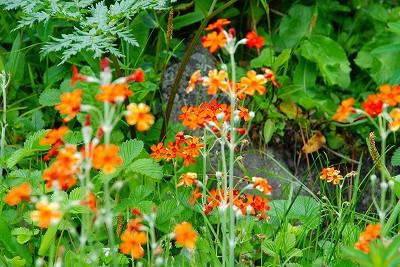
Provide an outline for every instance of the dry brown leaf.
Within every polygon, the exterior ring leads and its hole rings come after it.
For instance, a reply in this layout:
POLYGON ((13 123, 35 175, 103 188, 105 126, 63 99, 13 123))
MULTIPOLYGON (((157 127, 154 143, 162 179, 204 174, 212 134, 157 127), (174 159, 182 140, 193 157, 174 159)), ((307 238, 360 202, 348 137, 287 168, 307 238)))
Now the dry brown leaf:
POLYGON ((314 152, 320 149, 326 142, 326 140, 324 136, 321 132, 318 131, 309 139, 307 143, 303 146, 302 151, 307 154, 310 153, 314 152))

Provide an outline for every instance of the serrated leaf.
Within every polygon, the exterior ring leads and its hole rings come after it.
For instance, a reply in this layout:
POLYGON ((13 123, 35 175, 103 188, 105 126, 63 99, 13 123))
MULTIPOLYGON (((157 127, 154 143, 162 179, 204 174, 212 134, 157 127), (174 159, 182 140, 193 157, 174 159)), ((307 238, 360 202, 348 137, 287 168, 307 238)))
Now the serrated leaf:
POLYGON ((159 229, 164 232, 168 232, 172 230, 171 220, 181 213, 183 209, 184 209, 182 205, 178 205, 176 200, 167 200, 162 202, 161 203, 157 208, 156 227, 159 229))
POLYGON ((277 255, 275 251, 276 249, 275 243, 271 240, 267 240, 267 239, 262 242, 261 247, 262 251, 268 255, 273 256, 277 255))
POLYGON ((26 157, 31 156, 33 153, 30 151, 25 150, 27 149, 22 148, 17 150, 7 159, 6 163, 7 167, 7 168, 11 169, 12 168, 20 161, 26 157))
POLYGON ((29 136, 24 143, 24 149, 29 150, 27 151, 40 150, 46 150, 50 148, 50 146, 48 145, 42 146, 44 145, 40 145, 40 140, 47 134, 48 130, 42 130, 38 131, 29 136))
POLYGON ((52 89, 47 89, 42 92, 39 98, 39 101, 40 105, 45 106, 53 106, 60 102, 60 98, 61 92, 60 90, 52 89))
POLYGON ((31 234, 20 234, 22 235, 18 235, 16 239, 19 244, 24 244, 30 240, 32 236, 31 234))
POLYGON ((162 167, 156 162, 153 159, 149 159, 145 158, 143 159, 139 159, 130 164, 127 168, 127 171, 130 172, 136 173, 149 177, 153 179, 160 180, 162 179, 163 175, 162 167))
POLYGON ((392 156, 391 161, 392 165, 395 166, 400 166, 400 147, 396 149, 392 156))
POLYGON ((23 235, 23 234, 27 235, 32 234, 32 231, 25 227, 20 227, 12 229, 11 234, 14 235, 23 235))
MULTIPOLYGON (((78 202, 85 199, 85 192, 84 188, 80 187, 78 187, 74 189, 69 193, 69 201, 76 201, 78 202)), ((68 210, 72 213, 81 213, 84 211, 85 207, 83 206, 75 206, 68 210)))
POLYGON ((142 141, 138 140, 134 139, 136 140, 129 140, 121 144, 120 149, 120 156, 122 157, 123 161, 123 166, 126 166, 134 160, 141 152, 143 150, 144 144, 142 141))

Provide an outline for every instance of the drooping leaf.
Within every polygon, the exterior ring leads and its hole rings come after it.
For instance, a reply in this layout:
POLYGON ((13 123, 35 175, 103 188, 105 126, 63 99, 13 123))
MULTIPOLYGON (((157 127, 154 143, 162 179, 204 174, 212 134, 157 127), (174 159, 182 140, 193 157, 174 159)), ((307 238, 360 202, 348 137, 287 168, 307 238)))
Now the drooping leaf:
POLYGON ((349 86, 350 82, 350 64, 348 60, 345 52, 341 45, 335 41, 328 37, 319 35, 313 35, 310 39, 306 40, 301 44, 300 49, 300 54, 307 59, 311 61, 316 63, 321 73, 325 80, 328 85, 338 85, 345 88, 349 86))
POLYGON ((303 145, 302 151, 307 154, 310 153, 317 151, 326 143, 326 140, 324 136, 321 132, 318 131, 310 138, 304 146, 303 145))

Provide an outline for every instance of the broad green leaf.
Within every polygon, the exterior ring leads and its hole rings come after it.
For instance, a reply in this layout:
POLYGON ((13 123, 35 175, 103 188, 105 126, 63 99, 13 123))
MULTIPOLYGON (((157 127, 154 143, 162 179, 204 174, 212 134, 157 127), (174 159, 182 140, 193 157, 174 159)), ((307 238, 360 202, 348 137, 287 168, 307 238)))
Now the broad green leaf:
POLYGON ((174 29, 179 29, 186 26, 193 24, 200 21, 204 18, 204 16, 203 12, 199 11, 195 11, 190 13, 189 13, 175 17, 173 21, 174 29))
POLYGON ((335 41, 328 37, 324 36, 317 35, 313 35, 310 39, 306 40, 301 44, 300 49, 300 54, 307 59, 311 61, 316 63, 321 73, 325 80, 328 85, 338 85, 345 88, 349 86, 350 82, 350 64, 345 53, 344 49, 335 41))
POLYGON ((310 25, 312 18, 312 8, 301 5, 296 4, 291 7, 288 13, 282 20, 279 29, 279 36, 285 48, 293 48, 310 30, 310 25))
POLYGON ((274 241, 270 240, 267 239, 262 242, 261 247, 262 251, 268 255, 272 256, 272 257, 276 255, 276 246, 274 241))
POLYGON ((123 160, 123 166, 125 166, 132 162, 132 160, 136 158, 141 152, 143 149, 144 144, 142 141, 138 140, 134 139, 136 140, 128 140, 121 144, 120 149, 120 154, 123 160))
POLYGON ((12 235, 8 225, 7 222, 0 218, 0 243, 4 249, 13 255, 18 256, 20 256, 25 259, 28 263, 29 265, 31 262, 31 254, 28 249, 28 248, 19 244, 12 235))
POLYGON ((290 49, 284 49, 277 57, 273 65, 273 69, 276 70, 283 65, 290 59, 292 50, 290 49))
POLYGON ((252 68, 256 68, 267 67, 272 66, 274 61, 275 61, 274 58, 273 50, 272 49, 267 47, 262 50, 260 56, 257 57, 252 60, 251 59, 250 65, 252 68))
POLYGON ((127 168, 127 171, 130 172, 137 173, 148 177, 153 179, 160 180, 162 179, 163 175, 162 167, 152 159, 144 158, 143 159, 139 159, 130 164, 127 168))

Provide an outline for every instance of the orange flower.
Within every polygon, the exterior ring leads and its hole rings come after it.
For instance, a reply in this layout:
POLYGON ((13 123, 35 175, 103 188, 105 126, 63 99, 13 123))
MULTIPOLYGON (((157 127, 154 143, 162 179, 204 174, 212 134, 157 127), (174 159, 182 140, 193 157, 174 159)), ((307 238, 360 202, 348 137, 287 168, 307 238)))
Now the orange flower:
POLYGON ((76 91, 63 93, 60 97, 61 102, 56 105, 55 109, 59 110, 60 114, 64 115, 68 115, 63 120, 67 122, 74 118, 79 112, 80 111, 80 107, 82 100, 82 91, 81 89, 77 89, 76 91))
POLYGON ((202 196, 202 194, 199 190, 199 187, 196 187, 192 194, 192 195, 189 201, 190 204, 193 205, 195 204, 196 200, 202 196))
POLYGON ((128 87, 128 84, 124 83, 112 83, 114 84, 109 84, 101 85, 100 87, 101 93, 96 96, 96 98, 98 101, 115 103, 119 102, 123 102, 126 98, 134 94, 133 93, 128 87))
POLYGON ((197 83, 201 82, 202 79, 200 70, 197 70, 192 74, 188 85, 186 89, 186 93, 188 93, 192 92, 195 88, 197 83))
POLYGON ((142 246, 142 245, 147 243, 147 235, 143 232, 125 230, 121 237, 122 242, 120 246, 120 249, 123 254, 130 254, 134 259, 138 259, 144 256, 144 250, 142 246))
POLYGON ((222 32, 216 33, 218 32, 213 31, 202 38, 202 43, 203 47, 208 48, 210 52, 210 53, 214 53, 217 49, 222 48, 226 45, 227 40, 225 34, 222 32))
POLYGON ((87 195, 87 199, 80 202, 80 205, 84 206, 88 206, 88 207, 92 212, 96 212, 97 208, 96 197, 92 192, 89 192, 87 195))
POLYGON ((259 177, 252 177, 252 181, 254 185, 253 187, 257 189, 267 195, 270 195, 272 191, 272 186, 270 185, 269 184, 267 180, 263 178, 259 177))
POLYGON ((208 77, 203 78, 203 86, 208 87, 207 93, 210 94, 216 94, 219 88, 223 91, 226 91, 228 88, 228 82, 226 81, 228 76, 227 72, 223 70, 219 71, 215 69, 214 70, 210 70, 208 73, 208 77))
POLYGON ((380 93, 378 93, 378 96, 380 100, 387 104, 391 106, 395 106, 398 104, 400 104, 400 87, 399 85, 395 85, 393 88, 388 84, 386 84, 379 87, 380 93))
POLYGON ((40 145, 51 145, 61 141, 61 139, 69 130, 67 126, 61 126, 61 127, 57 129, 53 129, 48 132, 47 133, 45 137, 40 140, 40 145))
POLYGON ((265 94, 266 90, 265 86, 264 85, 267 81, 264 77, 263 75, 259 75, 253 70, 251 70, 247 72, 247 77, 242 77, 240 83, 243 88, 244 88, 244 92, 249 95, 254 95, 255 92, 257 92, 261 95, 265 94))
POLYGON ((127 82, 143 82, 144 80, 144 73, 142 69, 140 68, 139 68, 135 70, 135 72, 127 77, 127 82))
POLYGON ((321 170, 320 177, 321 180, 325 180, 329 183, 331 183, 331 181, 334 185, 338 185, 344 178, 341 174, 340 176, 340 171, 335 169, 334 167, 327 167, 329 168, 324 168, 321 170))
POLYGON ((200 142, 199 137, 193 137, 191 138, 186 140, 185 142, 186 146, 183 150, 194 157, 196 157, 200 155, 199 148, 200 150, 203 146, 204 145, 198 142, 200 142))
POLYGON ((142 229, 142 219, 138 218, 134 219, 132 219, 128 222, 127 229, 129 231, 141 231, 142 229))
POLYGON ((264 43, 264 38, 260 36, 258 36, 257 32, 252 31, 252 32, 247 33, 246 36, 247 41, 246 43, 249 48, 254 48, 252 47, 258 48, 258 49, 263 47, 264 43))
POLYGON ((194 184, 197 184, 197 173, 191 172, 189 172, 182 175, 180 180, 177 184, 177 187, 179 187, 183 185, 188 186, 190 186, 194 184))
POLYGON ((70 83, 70 86, 73 87, 76 82, 79 81, 85 81, 87 80, 86 76, 79 74, 78 69, 74 66, 72 66, 72 75, 70 83))
POLYGON ((74 176, 79 169, 80 158, 80 154, 77 153, 77 149, 75 145, 69 145, 62 149, 58 154, 55 162, 47 169, 43 173, 42 179, 45 181, 47 188, 51 188, 55 185, 62 190, 66 190, 75 185, 77 181, 74 176))
POLYGON ((367 99, 362 103, 362 107, 364 111, 372 117, 376 117, 377 116, 382 112, 383 108, 383 103, 377 95, 373 94, 374 95, 369 95, 367 99))
POLYGON ((272 82, 272 83, 276 88, 280 88, 282 86, 279 83, 276 79, 275 74, 272 70, 268 68, 264 68, 263 71, 264 69, 264 76, 267 80, 272 82))
POLYGON ((209 24, 206 29, 207 30, 212 30, 217 29, 222 30, 223 26, 226 25, 230 24, 231 21, 227 19, 223 18, 224 19, 219 19, 213 23, 209 24))
POLYGON ((150 107, 143 103, 139 103, 139 105, 136 104, 136 103, 132 103, 127 106, 126 119, 128 124, 131 125, 136 125, 136 127, 138 131, 147 131, 154 123, 154 117, 150 112, 150 107))
POLYGON ((342 122, 348 118, 351 113, 354 113, 354 110, 353 105, 355 101, 354 98, 349 98, 347 99, 342 101, 340 105, 337 110, 336 114, 333 116, 333 120, 337 121, 342 122))
POLYGON ((114 172, 116 167, 120 166, 122 163, 122 159, 119 157, 118 152, 119 154, 119 149, 116 145, 112 144, 108 145, 108 147, 104 144, 97 146, 94 151, 93 158, 93 164, 94 168, 98 169, 102 169, 105 173, 109 174, 114 172))
POLYGON ((32 198, 30 197, 31 191, 31 187, 29 183, 25 182, 15 187, 10 190, 5 197, 4 200, 7 204, 13 206, 18 204, 24 199, 28 201, 32 198))
POLYGON ((151 146, 152 153, 150 154, 150 158, 151 157, 158 161, 164 158, 165 158, 166 150, 166 149, 163 143, 160 143, 156 145, 155 144, 151 146))
POLYGON ((59 210, 59 204, 57 203, 50 203, 45 199, 40 201, 36 204, 36 210, 31 213, 31 218, 33 222, 38 223, 38 226, 42 228, 46 228, 51 224, 56 224, 60 221, 62 216, 60 211, 59 210))
POLYGON ((395 108, 390 112, 390 116, 391 116, 393 120, 389 125, 390 130, 393 131, 397 131, 400 127, 400 110, 399 108, 395 108))
POLYGON ((362 232, 357 243, 355 244, 355 248, 365 253, 369 253, 370 248, 369 245, 371 241, 380 237, 381 228, 380 224, 373 225, 369 224, 364 232, 362 232))
POLYGON ((250 120, 250 116, 249 111, 248 109, 240 106, 238 106, 239 112, 240 110, 239 115, 239 117, 243 119, 244 121, 248 121, 250 120))
POLYGON ((193 229, 192 225, 190 223, 186 222, 182 222, 182 223, 176 225, 174 231, 176 243, 180 246, 184 247, 188 249, 193 249, 195 248, 195 244, 198 238, 197 234, 193 229))

